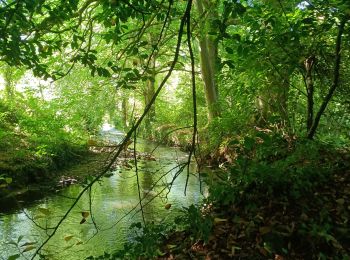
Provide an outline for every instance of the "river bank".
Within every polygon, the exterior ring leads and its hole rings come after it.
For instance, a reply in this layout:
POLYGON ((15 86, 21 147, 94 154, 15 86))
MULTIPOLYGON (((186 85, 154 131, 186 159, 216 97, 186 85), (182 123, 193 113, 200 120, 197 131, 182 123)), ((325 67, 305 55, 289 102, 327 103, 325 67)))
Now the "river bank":
MULTIPOLYGON (((55 142, 51 140, 46 140, 46 145, 36 146, 37 144, 27 140, 26 136, 17 135, 17 142, 11 139, 11 145, 6 149, 0 149, 0 212, 10 212, 20 208, 46 196, 49 196, 56 193, 63 188, 73 184, 82 184, 88 176, 94 176, 100 173, 103 167, 108 161, 108 157, 120 140, 123 133, 115 130, 108 132, 101 131, 99 135, 93 139, 87 141, 69 142, 62 140, 55 142)), ((125 151, 122 155, 129 156, 125 151)))
MULTIPOLYGON (((128 240, 134 232, 129 228, 132 223, 143 221, 139 203, 139 190, 142 198, 144 220, 148 223, 162 221, 170 224, 180 212, 183 207, 187 207, 192 204, 198 204, 203 197, 202 193, 206 190, 204 186, 199 185, 194 164, 190 166, 190 175, 187 185, 187 192, 185 197, 184 192, 188 172, 180 166, 188 160, 188 155, 175 148, 159 146, 151 158, 150 154, 157 145, 141 140, 137 143, 137 157, 139 158, 137 166, 139 179, 137 182, 131 149, 126 153, 131 156, 123 156, 109 176, 104 177, 92 187, 91 193, 86 191, 55 235, 41 253, 45 255, 50 259, 84 259, 89 256, 99 255, 106 251, 111 251, 122 248, 124 242, 128 240), (85 222, 81 224, 83 211, 90 213, 85 222), (95 222, 99 231, 96 233, 95 222), (170 182, 172 186, 169 191, 170 182), (134 168, 129 168, 128 164, 134 168)), ((47 231, 45 227, 51 227, 57 223, 72 204, 84 187, 84 185, 69 185, 61 189, 56 193, 33 202, 22 210, 0 215, 0 250, 5 258, 17 254, 29 258, 47 236, 47 231), (29 251, 25 251, 25 243, 35 243, 33 248, 29 251), (16 241, 23 236, 19 244, 19 249, 8 242, 16 241), (39 228, 36 224, 44 227, 44 229, 39 228)), ((70 176, 71 172, 67 170, 66 176, 70 176)), ((88 165, 82 168, 88 169, 88 165)))
POLYGON ((89 175, 99 169, 102 164, 103 160, 107 157, 107 153, 95 153, 87 151, 78 156, 68 165, 60 169, 55 169, 50 167, 46 168, 40 168, 40 170, 34 166, 23 171, 18 175, 20 173, 13 173, 9 176, 15 176, 10 183, 0 189, 0 212, 9 212, 21 208, 25 205, 27 205, 34 201, 56 192, 60 189, 71 184, 80 183, 89 175), (26 175, 32 175, 32 178, 31 178, 26 175), (16 176, 22 176, 22 178, 16 176))
POLYGON ((349 225, 350 213, 350 154, 348 148, 341 148, 315 141, 298 140, 287 150, 279 143, 270 143, 266 146, 259 144, 259 148, 250 146, 239 154, 235 164, 226 165, 226 170, 215 176, 213 181, 209 184, 209 195, 200 205, 187 207, 173 224, 153 223, 147 226, 140 225, 135 228, 141 231, 132 240, 124 245, 124 249, 92 259, 138 258, 153 259, 320 259, 348 259, 350 255, 349 225))
POLYGON ((186 259, 190 258, 225 259, 348 259, 350 255, 350 227, 348 222, 350 218, 350 156, 349 149, 333 147, 329 144, 323 144, 317 141, 305 142, 301 140, 295 143, 286 155, 270 157, 279 145, 272 149, 266 147, 262 150, 264 154, 259 159, 259 154, 242 161, 238 158, 236 165, 230 166, 225 179, 221 177, 210 187, 209 196, 198 209, 201 213, 196 220, 187 217, 190 224, 180 231, 172 233, 160 247, 163 254, 159 259, 186 259), (201 222, 208 225, 200 225, 201 222))

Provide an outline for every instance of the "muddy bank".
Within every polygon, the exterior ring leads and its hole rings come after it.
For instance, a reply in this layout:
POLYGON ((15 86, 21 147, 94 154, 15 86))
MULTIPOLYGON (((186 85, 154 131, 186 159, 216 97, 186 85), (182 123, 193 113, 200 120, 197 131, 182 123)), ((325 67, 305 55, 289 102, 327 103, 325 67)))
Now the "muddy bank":
MULTIPOLYGON (((10 212, 14 210, 22 208, 41 198, 55 194, 64 188, 71 185, 82 184, 87 181, 87 177, 99 175, 104 168, 109 164, 113 156, 114 147, 109 147, 108 146, 95 148, 93 149, 78 161, 71 165, 62 169, 48 172, 44 175, 42 175, 33 182, 27 183, 26 185, 10 184, 5 187, 0 189, 0 213, 10 212)), ((133 167, 133 163, 135 158, 133 150, 129 149, 122 152, 112 165, 110 171, 117 169, 115 168, 132 169, 133 167)), ((137 152, 136 157, 139 160, 150 161, 154 161, 155 157, 150 154, 137 152)), ((108 177, 113 173, 107 172, 104 177, 108 177)))
POLYGON ((88 152, 78 160, 71 162, 69 166, 64 167, 61 169, 51 170, 47 169, 39 171, 34 167, 29 169, 26 173, 21 174, 23 178, 19 177, 16 177, 13 182, 0 188, 0 212, 9 212, 23 207, 32 202, 54 193, 65 186, 81 182, 89 175, 93 172, 96 172, 98 168, 102 166, 101 162, 107 157, 107 153, 96 153, 88 152))

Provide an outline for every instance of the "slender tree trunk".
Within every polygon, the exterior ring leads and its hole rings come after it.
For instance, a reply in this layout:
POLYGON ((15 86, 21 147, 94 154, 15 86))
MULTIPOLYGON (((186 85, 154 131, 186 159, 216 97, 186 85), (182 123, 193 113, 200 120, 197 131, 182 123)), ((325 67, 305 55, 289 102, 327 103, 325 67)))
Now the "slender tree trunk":
POLYGON ((5 96, 8 101, 11 101, 13 98, 15 90, 15 85, 13 69, 9 66, 4 66, 4 73, 3 73, 5 84, 5 96))
POLYGON ((209 122, 214 118, 220 115, 220 110, 218 102, 218 94, 216 78, 217 69, 218 51, 217 41, 213 37, 208 34, 212 28, 212 20, 218 16, 216 9, 217 5, 216 1, 204 0, 197 0, 196 3, 199 14, 201 19, 200 26, 200 34, 199 38, 200 54, 202 76, 204 83, 204 87, 206 99, 208 110, 208 120, 209 122))
POLYGON ((348 16, 347 16, 342 19, 340 24, 338 28, 338 32, 337 36, 335 52, 335 57, 334 74, 333 83, 328 92, 321 105, 319 110, 316 115, 313 123, 311 127, 308 132, 307 137, 309 139, 313 139, 320 121, 321 117, 323 114, 329 102, 333 96, 334 92, 338 86, 339 84, 340 73, 341 53, 341 48, 342 38, 344 31, 345 25, 349 19, 350 17, 348 16))
POLYGON ((281 84, 282 88, 280 92, 279 93, 279 98, 280 102, 278 104, 279 113, 281 118, 282 124, 285 127, 290 127, 289 113, 288 106, 288 96, 290 85, 289 76, 290 75, 286 74, 286 78, 282 79, 282 83, 281 84))
MULTIPOLYGON (((150 103, 155 93, 155 85, 156 71, 155 73, 156 58, 155 53, 151 60, 149 65, 150 67, 151 74, 149 75, 150 77, 151 78, 146 81, 146 85, 144 91, 144 103, 145 107, 150 103)), ((152 106, 149 112, 146 116, 145 121, 145 126, 146 134, 149 135, 151 134, 151 126, 155 119, 155 113, 156 113, 154 104, 152 106)))
POLYGON ((315 62, 316 61, 314 56, 311 56, 305 60, 304 64, 306 72, 305 78, 307 97, 307 132, 311 129, 313 121, 314 107, 313 109, 314 103, 314 84, 312 75, 313 69, 315 62))
POLYGON ((122 107, 121 105, 122 111, 122 115, 123 125, 124 129, 128 129, 129 128, 128 115, 128 97, 124 92, 122 95, 122 107))

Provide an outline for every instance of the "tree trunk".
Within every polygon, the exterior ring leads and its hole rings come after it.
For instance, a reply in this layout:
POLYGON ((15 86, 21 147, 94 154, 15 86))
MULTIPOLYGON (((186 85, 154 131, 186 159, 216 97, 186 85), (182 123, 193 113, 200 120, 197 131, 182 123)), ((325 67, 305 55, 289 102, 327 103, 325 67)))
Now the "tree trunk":
POLYGON ((267 76, 267 82, 266 87, 260 91, 260 93, 257 99, 256 104, 259 116, 256 122, 259 126, 266 126, 267 123, 270 122, 272 117, 277 115, 279 119, 279 126, 284 127, 289 126, 288 104, 289 80, 289 76, 287 72, 281 72, 277 74, 273 72, 267 76))
POLYGON ((213 37, 208 34, 212 28, 212 21, 217 18, 217 3, 209 0, 197 0, 196 2, 201 21, 200 24, 200 32, 199 39, 201 67, 202 76, 204 83, 204 87, 206 99, 208 110, 208 120, 209 122, 214 118, 220 115, 220 110, 218 102, 218 93, 216 80, 218 53, 217 41, 213 37))
POLYGON ((307 130, 308 132, 311 128, 313 123, 313 117, 314 111, 313 107, 314 103, 313 99, 314 97, 314 84, 312 75, 313 67, 316 61, 314 56, 311 56, 305 60, 304 64, 306 72, 305 79, 306 88, 307 96, 307 130))
POLYGON ((15 90, 14 69, 7 65, 6 65, 2 68, 4 68, 3 74, 5 83, 5 97, 7 101, 11 101, 13 98, 15 90))
POLYGON ((345 25, 350 18, 349 16, 347 16, 342 19, 340 24, 338 28, 338 32, 337 36, 335 52, 335 57, 334 74, 333 83, 328 92, 328 93, 324 99, 318 112, 315 117, 314 121, 309 131, 308 130, 307 138, 309 139, 313 139, 320 121, 321 117, 323 114, 329 102, 333 96, 334 92, 338 86, 339 84, 340 72, 341 54, 341 50, 342 36, 344 32, 345 25))
MULTIPOLYGON (((150 103, 155 93, 155 80, 156 74, 155 69, 156 61, 155 53, 149 64, 151 73, 150 73, 149 77, 151 78, 146 81, 146 85, 144 91, 144 102, 145 108, 150 103)), ((152 106, 145 118, 145 131, 147 136, 151 135, 151 126, 155 119, 155 113, 156 113, 154 104, 152 106)))
POLYGON ((129 128, 128 109, 128 97, 126 93, 122 93, 122 107, 121 105, 122 112, 122 116, 123 126, 125 130, 129 128))

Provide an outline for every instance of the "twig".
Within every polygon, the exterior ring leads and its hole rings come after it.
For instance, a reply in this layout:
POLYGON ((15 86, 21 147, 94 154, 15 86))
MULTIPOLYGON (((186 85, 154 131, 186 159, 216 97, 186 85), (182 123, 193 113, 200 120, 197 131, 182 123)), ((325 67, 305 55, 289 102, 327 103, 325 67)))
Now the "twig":
POLYGON ((99 231, 93 215, 92 208, 92 187, 90 187, 89 190, 89 208, 91 219, 96 230, 96 234, 95 232, 94 237, 98 232, 99 231))
POLYGON ((313 139, 320 121, 321 117, 323 114, 325 110, 335 91, 339 84, 340 73, 341 53, 341 48, 342 38, 346 23, 347 23, 350 18, 349 16, 345 16, 341 21, 339 26, 338 28, 338 32, 336 42, 335 55, 334 76, 333 83, 328 92, 325 98, 324 98, 320 108, 316 115, 313 123, 307 135, 308 140, 309 139, 313 139))
MULTIPOLYGON (((144 197, 141 200, 141 202, 149 195, 151 190, 153 190, 156 186, 165 176, 171 172, 176 168, 179 168, 179 170, 178 170, 173 178, 173 182, 174 180, 175 175, 176 177, 183 171, 187 164, 187 162, 180 165, 178 165, 169 170, 165 173, 159 177, 157 181, 153 183, 153 184, 151 187, 149 192, 145 193, 144 197)), ((118 220, 110 226, 106 228, 102 229, 99 230, 104 231, 105 231, 110 229, 114 227, 118 224, 127 216, 137 208, 139 204, 137 203, 136 205, 125 214, 118 220)), ((148 205, 151 201, 167 188, 168 188, 168 186, 164 188, 163 188, 161 192, 160 192, 150 200, 143 205, 144 206, 148 205)))
POLYGON ((134 133, 134 160, 135 170, 137 182, 138 192, 140 208, 141 209, 142 217, 144 225, 146 225, 146 221, 145 220, 143 208, 142 204, 141 193, 139 180, 138 167, 136 152, 136 145, 137 139, 136 130, 134 133))
POLYGON ((172 130, 171 130, 165 134, 165 135, 161 140, 150 153, 150 154, 154 154, 152 153, 159 147, 162 142, 163 144, 164 139, 170 135, 172 133, 176 131, 184 129, 190 128, 193 126, 184 126, 186 127, 182 127, 176 128, 172 130))
POLYGON ((169 4, 166 15, 162 28, 159 35, 158 40, 156 44, 152 49, 152 51, 147 61, 146 65, 146 69, 144 70, 142 75, 148 70, 149 64, 151 60, 152 56, 153 56, 156 49, 156 48, 159 44, 162 39, 163 33, 166 25, 169 18, 171 8, 173 4, 173 0, 169 0, 169 4))
POLYGON ((189 172, 190 163, 192 155, 196 156, 195 155, 196 142, 197 130, 197 110, 196 95, 196 91, 195 70, 195 64, 193 50, 192 51, 191 36, 192 38, 190 24, 191 14, 192 13, 188 12, 186 22, 187 20, 187 43, 190 55, 191 63, 191 72, 192 88, 193 110, 193 128, 192 143, 189 155, 188 157, 187 174, 184 193, 186 195, 187 186, 188 186, 189 175, 190 171, 189 172))
POLYGON ((73 209, 85 192, 105 174, 112 166, 123 150, 124 147, 130 139, 135 130, 136 131, 146 115, 150 110, 157 97, 167 81, 171 75, 174 68, 178 60, 179 53, 181 45, 184 27, 187 16, 191 9, 192 0, 188 0, 187 6, 184 14, 182 18, 180 23, 178 36, 176 48, 174 58, 171 67, 171 69, 163 79, 160 85, 153 96, 149 104, 145 108, 143 113, 134 126, 130 129, 116 153, 109 164, 102 170, 100 174, 95 177, 88 185, 86 185, 78 195, 76 199, 68 209, 64 215, 54 228, 52 233, 48 237, 37 249, 34 253, 31 259, 34 260, 40 251, 49 241, 55 234, 64 221, 73 209))
POLYGON ((33 217, 29 216, 29 214, 24 210, 22 211, 27 218, 31 221, 32 221, 33 224, 40 229, 47 231, 49 229, 54 229, 52 228, 44 227, 39 224, 35 221, 33 217))

